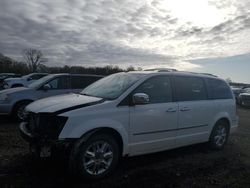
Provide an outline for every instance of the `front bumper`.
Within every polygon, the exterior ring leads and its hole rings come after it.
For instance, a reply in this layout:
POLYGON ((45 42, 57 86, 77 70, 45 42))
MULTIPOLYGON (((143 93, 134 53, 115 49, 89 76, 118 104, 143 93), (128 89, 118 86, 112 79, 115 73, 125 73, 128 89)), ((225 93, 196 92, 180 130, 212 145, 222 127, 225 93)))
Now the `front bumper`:
POLYGON ((250 107, 250 100, 241 100, 241 105, 243 106, 250 107))
POLYGON ((30 143, 34 143, 38 141, 38 138, 37 138, 32 134, 29 132, 26 126, 27 124, 26 122, 22 122, 19 127, 21 137, 26 141, 30 143))
POLYGON ((230 134, 235 132, 237 129, 239 125, 239 119, 238 115, 235 119, 234 121, 233 119, 230 129, 230 134))
POLYGON ((74 143, 75 139, 65 139, 61 140, 55 139, 45 138, 37 134, 31 133, 31 130, 30 132, 27 126, 29 124, 26 122, 21 122, 19 128, 20 134, 23 139, 29 143, 33 145, 45 146, 56 147, 64 146, 68 146, 73 143, 74 143))

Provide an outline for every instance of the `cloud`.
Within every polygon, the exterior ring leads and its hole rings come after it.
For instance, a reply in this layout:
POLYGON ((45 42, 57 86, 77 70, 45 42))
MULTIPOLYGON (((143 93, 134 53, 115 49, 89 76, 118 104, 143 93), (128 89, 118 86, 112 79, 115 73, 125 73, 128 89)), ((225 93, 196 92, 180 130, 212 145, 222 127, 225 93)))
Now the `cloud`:
POLYGON ((150 66, 177 67, 189 69, 198 67, 189 62, 184 59, 194 58, 220 56, 224 56, 230 54, 244 53, 250 50, 248 42, 250 25, 249 8, 247 0, 242 0, 240 3, 235 0, 231 1, 227 0, 220 1, 210 0, 208 4, 208 13, 217 13, 222 16, 217 19, 216 15, 201 15, 201 19, 205 18, 209 21, 209 16, 213 18, 209 24, 204 23, 200 24, 200 20, 195 17, 197 15, 189 16, 196 12, 189 8, 195 7, 194 1, 185 4, 189 7, 182 7, 173 1, 157 0, 98 0, 94 1, 74 0, 55 0, 51 1, 47 0, 22 1, 16 0, 2 0, 0 3, 0 51, 6 55, 19 59, 21 59, 21 51, 25 48, 36 48, 42 50, 49 60, 49 65, 103 65, 107 64, 129 66, 129 65, 146 67, 150 66), (194 19, 193 22, 184 20, 186 13, 189 19, 194 19))

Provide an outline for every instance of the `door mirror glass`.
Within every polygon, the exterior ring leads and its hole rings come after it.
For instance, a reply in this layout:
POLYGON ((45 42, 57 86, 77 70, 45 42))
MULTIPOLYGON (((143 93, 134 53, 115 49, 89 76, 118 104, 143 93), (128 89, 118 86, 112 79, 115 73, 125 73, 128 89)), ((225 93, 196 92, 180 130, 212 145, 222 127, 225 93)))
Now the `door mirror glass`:
POLYGON ((135 93, 133 96, 133 103, 136 104, 148 104, 149 102, 149 96, 147 94, 143 93, 135 93))
POLYGON ((42 88, 45 92, 46 91, 52 88, 51 87, 49 84, 45 84, 42 88))

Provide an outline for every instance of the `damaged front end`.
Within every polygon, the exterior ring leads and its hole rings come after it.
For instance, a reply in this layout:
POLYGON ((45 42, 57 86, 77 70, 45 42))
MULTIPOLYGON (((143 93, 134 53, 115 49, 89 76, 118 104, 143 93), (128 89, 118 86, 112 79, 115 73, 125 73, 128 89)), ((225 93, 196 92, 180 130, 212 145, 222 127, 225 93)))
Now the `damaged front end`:
POLYGON ((58 139, 59 135, 67 121, 68 117, 60 116, 56 114, 52 113, 39 113, 27 112, 24 122, 21 123, 19 129, 20 127, 20 133, 23 139, 30 143, 30 152, 35 153, 41 157, 48 157, 50 156, 53 149, 59 149, 57 148, 66 149, 71 145, 72 141, 73 140, 60 140, 58 139))

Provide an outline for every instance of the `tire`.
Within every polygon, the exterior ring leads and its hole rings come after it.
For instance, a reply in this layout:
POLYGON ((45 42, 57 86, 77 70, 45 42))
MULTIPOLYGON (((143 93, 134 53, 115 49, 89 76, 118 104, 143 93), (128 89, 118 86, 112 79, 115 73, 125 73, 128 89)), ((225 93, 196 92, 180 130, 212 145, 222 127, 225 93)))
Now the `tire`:
POLYGON ((120 155, 119 148, 119 147, 114 137, 108 134, 101 133, 97 133, 92 136, 84 143, 83 142, 76 153, 76 156, 74 157, 75 163, 73 171, 79 175, 84 178, 91 179, 99 179, 104 177, 112 173, 116 167, 118 163, 120 155))
POLYGON ((209 143, 210 148, 216 150, 222 150, 226 144, 228 140, 229 132, 229 126, 227 122, 222 120, 219 120, 215 125, 210 136, 209 143))
POLYGON ((33 101, 22 101, 24 102, 20 102, 16 104, 13 111, 13 115, 15 119, 19 121, 23 121, 24 115, 24 110, 26 106, 32 102, 33 101))

